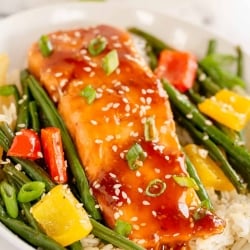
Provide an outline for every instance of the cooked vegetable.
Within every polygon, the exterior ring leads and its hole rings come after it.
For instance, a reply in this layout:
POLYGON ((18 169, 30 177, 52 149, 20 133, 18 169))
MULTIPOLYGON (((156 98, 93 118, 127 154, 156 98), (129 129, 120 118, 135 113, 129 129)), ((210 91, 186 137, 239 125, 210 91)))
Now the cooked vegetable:
POLYGON ((20 157, 22 158, 31 159, 33 160, 41 158, 42 156, 40 141, 38 134, 33 130, 27 129, 23 129, 16 133, 16 134, 10 148, 7 153, 8 156, 20 157))
POLYGON ((207 150, 201 147, 194 144, 189 144, 184 147, 185 152, 195 167, 201 180, 205 187, 209 187, 219 191, 231 191, 235 188, 234 187, 230 181, 228 179, 220 168, 218 164, 209 157, 208 152, 207 150))
POLYGON ((37 107, 37 105, 35 101, 31 101, 30 103, 29 101, 29 112, 31 120, 31 125, 32 129, 38 133, 40 130, 40 124, 38 112, 37 107))
POLYGON ((51 55, 53 51, 53 47, 49 38, 47 35, 42 35, 39 40, 39 48, 41 52, 44 57, 47 57, 51 55))
POLYGON ((237 131, 241 131, 245 126, 250 117, 250 98, 235 93, 226 89, 222 89, 214 96, 206 99, 200 103, 198 105, 199 110, 203 113, 215 120, 228 127, 237 131))
POLYGON ((208 55, 215 53, 217 45, 217 44, 216 40, 212 39, 210 39, 208 43, 207 54, 208 55))
POLYGON ((165 80, 163 80, 163 87, 167 92, 169 96, 171 102, 184 116, 188 116, 192 121, 194 125, 204 132, 206 132, 209 137, 215 142, 222 146, 229 155, 235 159, 238 163, 245 167, 241 169, 241 173, 240 173, 247 183, 250 185, 250 154, 247 149, 238 145, 227 136, 210 122, 208 123, 207 119, 201 114, 195 106, 190 103, 186 96, 185 96, 179 92, 173 87, 165 80))
POLYGON ((92 226, 88 216, 81 204, 77 200, 66 185, 58 185, 54 188, 39 201, 31 208, 31 212, 35 218, 39 223, 46 233, 49 236, 62 245, 67 246, 74 242, 83 238, 89 234, 92 230, 92 226))
POLYGON ((5 207, 8 214, 11 218, 17 218, 18 214, 18 206, 16 198, 16 191, 15 187, 10 184, 6 181, 2 181, 0 184, 0 193, 2 198, 4 202, 5 207))
POLYGON ((129 167, 132 170, 136 170, 143 166, 143 161, 144 161, 146 157, 146 153, 143 150, 143 149, 140 144, 136 143, 135 144, 131 146, 131 147, 126 154, 126 159, 128 163, 129 167))
POLYGON ((9 96, 13 95, 15 99, 16 105, 17 108, 18 106, 18 101, 20 97, 20 95, 16 85, 12 84, 8 85, 4 85, 0 86, 0 96, 9 96))
POLYGON ((184 176, 180 176, 174 175, 173 178, 177 184, 183 187, 192 188, 194 188, 196 190, 200 189, 199 188, 195 181, 192 177, 184 176))
POLYGON ((44 156, 45 161, 47 165, 50 175, 53 181, 57 183, 67 183, 68 178, 67 175, 67 164, 65 160, 64 155, 62 141, 60 129, 59 129, 55 127, 49 127, 41 129, 41 140, 44 156))
POLYGON ((166 189, 167 188, 167 184, 163 181, 160 179, 155 179, 151 181, 150 181, 145 191, 145 193, 147 196, 154 197, 160 196, 166 189))
POLYGON ((107 45, 107 41, 105 37, 99 36, 91 40, 88 46, 88 51, 92 56, 96 56, 100 54, 100 53, 104 51, 107 45))
POLYGON ((94 88, 90 85, 88 85, 81 91, 80 95, 84 97, 89 105, 90 104, 96 99, 96 92, 94 88))
POLYGON ((62 119, 59 115, 54 105, 38 82, 37 82, 33 76, 30 76, 28 80, 28 84, 31 92, 34 97, 46 116, 51 126, 60 128, 61 133, 64 147, 64 151, 68 162, 72 172, 76 180, 76 184, 78 188, 81 199, 85 207, 91 216, 96 219, 100 219, 101 217, 99 210, 96 208, 94 199, 90 193, 89 189, 89 185, 81 164, 77 153, 74 145, 64 123, 62 119))
POLYGON ((66 250, 66 249, 43 233, 40 232, 25 224, 24 222, 17 219, 10 218, 5 212, 4 209, 0 203, 0 221, 7 227, 17 235, 19 236, 34 246, 49 250, 66 250))
POLYGON ((197 60, 194 55, 188 52, 175 51, 166 49, 161 51, 158 62, 158 65, 156 69, 156 75, 160 78, 165 78, 179 90, 179 91, 184 92, 191 88, 194 84, 196 74, 197 66, 197 60))
POLYGON ((110 75, 112 73, 117 69, 119 65, 119 61, 118 54, 116 50, 114 50, 110 51, 108 54, 107 53, 103 59, 103 63, 102 65, 104 72, 105 70, 106 75, 110 75))
POLYGON ((31 181, 33 182, 28 182, 21 186, 21 187, 18 193, 17 197, 18 201, 24 203, 28 202, 33 201, 41 197, 41 196, 45 191, 45 185, 43 182, 39 181, 31 181))
POLYGON ((126 222, 121 220, 117 220, 115 226, 114 230, 121 235, 126 236, 124 237, 128 236, 132 229, 132 225, 126 222))
POLYGON ((144 125, 144 136, 146 141, 156 141, 158 138, 158 133, 155 123, 155 117, 151 116, 147 118, 144 125))

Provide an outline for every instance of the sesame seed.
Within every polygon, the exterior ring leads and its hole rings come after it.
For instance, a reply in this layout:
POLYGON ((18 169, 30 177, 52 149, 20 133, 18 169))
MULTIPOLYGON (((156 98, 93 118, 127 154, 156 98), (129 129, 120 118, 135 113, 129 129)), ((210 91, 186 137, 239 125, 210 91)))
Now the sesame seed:
POLYGON ((43 156, 43 154, 40 150, 38 153, 37 151, 37 156, 40 158, 44 157, 43 156))
POLYGON ((15 165, 15 168, 19 171, 23 170, 22 169, 21 163, 20 165, 19 163, 15 165))
POLYGON ((117 68, 115 71, 117 75, 119 75, 121 71, 120 68, 117 68))
POLYGON ((106 91, 111 94, 115 92, 114 91, 113 89, 107 88, 106 91))
POLYGON ((150 205, 150 202, 146 200, 143 200, 142 203, 143 205, 148 206, 150 205))
POLYGON ((109 173, 110 177, 114 178, 118 177, 113 173, 109 173))
POLYGON ((89 62, 89 65, 94 68, 97 67, 97 63, 93 62, 89 62))
POLYGON ((213 125, 212 124, 212 121, 208 120, 205 120, 205 124, 209 126, 213 125))
POLYGON ((166 154, 164 158, 166 158, 164 159, 168 161, 169 159, 170 161, 170 157, 167 155, 166 154))
POLYGON ((86 49, 82 49, 81 51, 80 49, 80 54, 84 55, 87 54, 87 50, 86 49))
POLYGON ((191 113, 187 114, 186 116, 188 119, 192 119, 193 118, 193 114, 191 113))
POLYGON ((111 40, 117 40, 119 37, 117 35, 113 35, 112 37, 111 35, 111 40))
POLYGON ((130 220, 134 222, 137 221, 138 221, 138 217, 135 216, 130 219, 130 220))
POLYGON ((209 138, 209 136, 208 135, 204 135, 202 139, 204 140, 208 140, 209 138))
POLYGON ((159 168, 154 168, 154 171, 159 174, 161 171, 159 168))
POLYGON ((116 220, 121 216, 119 212, 115 212, 114 215, 115 220, 116 220))
POLYGON ((99 139, 95 139, 95 143, 98 144, 102 144, 103 142, 103 140, 99 139))
POLYGON ((127 198, 127 204, 131 204, 131 202, 130 198, 127 198))
POLYGON ((123 152, 120 153, 120 158, 123 159, 124 159, 125 155, 125 153, 123 152))
POLYGON ((127 86, 123 86, 125 85, 121 86, 121 89, 126 92, 129 92, 130 90, 131 89, 127 86))
POLYGON ((134 122, 129 122, 127 126, 130 127, 132 127, 134 124, 134 122))
POLYGON ((136 230, 140 230, 140 226, 136 224, 133 224, 133 229, 136 230))
POLYGON ((157 212, 153 210, 152 209, 152 214, 155 218, 157 216, 157 212))
POLYGON ((140 97, 140 101, 144 104, 146 103, 146 99, 144 97, 140 97))
POLYGON ((140 177, 141 175, 140 171, 137 170, 136 173, 136 177, 140 177))
POLYGON ((137 188, 139 189, 137 189, 139 193, 143 193, 143 189, 139 187, 137 188))
POLYGON ((153 233, 155 234, 153 235, 154 237, 154 239, 157 243, 160 239, 160 238, 158 234, 157 233, 153 233))
POLYGON ((122 101, 127 104, 128 103, 129 103, 127 98, 125 96, 124 98, 123 96, 122 101))
POLYGON ((91 67, 83 67, 83 70, 86 72, 91 72, 92 68, 91 70, 91 67))
POLYGON ((76 206, 76 208, 80 208, 84 205, 81 203, 77 203, 76 206))
POLYGON ((141 239, 136 242, 141 245, 145 244, 146 241, 143 239, 141 239))
POLYGON ((130 134, 131 137, 138 137, 139 135, 139 133, 134 131, 131 131, 130 134))
POLYGON ((146 90, 148 94, 153 94, 154 92, 154 90, 152 89, 148 89, 146 90))
POLYGON ((81 38, 81 33, 79 31, 75 31, 74 34, 74 36, 79 38, 80 36, 81 38))
POLYGON ((119 189, 122 185, 118 183, 116 184, 114 184, 113 187, 115 189, 119 189))
POLYGON ((94 77, 95 76, 95 72, 93 71, 91 71, 89 75, 89 77, 94 77))
POLYGON ((150 105, 152 101, 152 98, 151 97, 147 97, 146 100, 146 104, 150 105))
POLYGON ((143 95, 147 95, 145 94, 147 93, 145 89, 142 89, 141 92, 143 95))
POLYGON ((115 109, 119 107, 120 105, 120 103, 114 103, 112 107, 115 109))
POLYGON ((122 90, 118 90, 118 94, 123 95, 126 93, 122 90))
POLYGON ((129 197, 127 196, 126 192, 122 191, 122 193, 121 193, 123 198, 126 199, 129 197))
POLYGON ((24 128, 26 125, 23 123, 21 123, 17 125, 19 128, 24 128))
POLYGON ((113 44, 114 48, 121 48, 123 46, 118 42, 113 44))
POLYGON ((90 120, 90 123, 93 125, 97 125, 99 123, 95 120, 90 120))
POLYGON ((58 72, 53 75, 56 77, 60 77, 64 74, 62 72, 58 72))
POLYGON ((130 106, 131 105, 127 104, 125 106, 125 112, 129 112, 130 110, 130 106))
POLYGON ((85 61, 90 61, 91 59, 89 56, 85 55, 84 54, 83 59, 87 60, 85 61))
POLYGON ((117 200, 119 200, 119 197, 117 196, 112 196, 112 199, 117 200))
POLYGON ((118 146, 117 145, 113 145, 112 148, 113 152, 117 152, 118 148, 118 146))
POLYGON ((61 79, 59 83, 60 87, 63 88, 66 84, 68 81, 68 79, 61 79))
POLYGON ((110 141, 114 139, 114 136, 112 135, 107 135, 105 139, 105 140, 109 142, 110 141))
POLYGON ((115 189, 115 195, 118 196, 119 196, 120 193, 120 189, 116 188, 118 189, 115 189))

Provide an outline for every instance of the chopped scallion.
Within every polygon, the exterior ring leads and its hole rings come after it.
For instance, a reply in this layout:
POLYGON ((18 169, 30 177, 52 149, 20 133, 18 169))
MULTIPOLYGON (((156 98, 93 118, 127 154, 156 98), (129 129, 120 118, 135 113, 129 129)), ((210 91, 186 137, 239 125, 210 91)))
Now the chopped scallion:
POLYGON ((46 35, 42 35, 40 38, 38 43, 39 47, 39 48, 41 52, 44 57, 47 57, 51 55, 53 51, 53 47, 51 41, 50 41, 48 36, 46 35))
POLYGON ((197 184, 193 178, 186 176, 175 176, 177 175, 173 176, 173 178, 177 184, 183 187, 194 188, 196 190, 200 189, 199 188, 197 184))
POLYGON ((145 123, 144 126, 144 136, 146 141, 152 141, 157 140, 158 136, 157 129, 156 130, 155 120, 153 116, 151 116, 147 118, 145 123))
POLYGON ((98 37, 91 40, 88 46, 88 51, 92 56, 96 56, 100 54, 105 49, 107 45, 107 41, 105 37, 99 36, 98 37))
POLYGON ((126 237, 128 236, 132 229, 132 225, 126 222, 121 220, 117 220, 115 224, 115 226, 114 231, 115 231, 121 235, 125 236, 126 237))
POLYGON ((103 59, 103 61, 102 65, 103 69, 107 76, 108 75, 109 75, 114 72, 119 65, 119 61, 118 54, 116 50, 113 50, 111 51, 107 54, 106 55, 103 59))
POLYGON ((145 192, 147 196, 154 197, 160 196, 165 191, 167 187, 166 183, 163 181, 159 179, 155 179, 151 181, 150 181, 147 187, 145 192))
POLYGON ((146 157, 146 153, 143 150, 140 144, 136 143, 128 150, 128 151, 126 155, 126 159, 131 170, 136 170, 142 166, 144 161, 146 157))
POLYGON ((94 103, 92 102, 95 100, 96 96, 96 91, 91 85, 87 85, 80 93, 81 96, 85 97, 86 100, 88 104, 94 103))

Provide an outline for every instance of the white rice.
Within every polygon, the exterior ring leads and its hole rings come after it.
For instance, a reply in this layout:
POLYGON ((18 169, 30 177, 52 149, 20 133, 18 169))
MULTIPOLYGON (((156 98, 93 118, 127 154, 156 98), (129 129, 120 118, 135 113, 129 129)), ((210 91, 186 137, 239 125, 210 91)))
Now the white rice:
POLYGON ((250 249, 250 194, 246 195, 241 195, 236 193, 236 191, 226 192, 221 193, 220 199, 213 190, 208 190, 209 196, 213 202, 216 214, 222 218, 226 221, 226 226, 224 232, 207 238, 208 239, 203 239, 199 238, 190 242, 191 250, 222 250, 226 249, 235 250, 243 250, 250 249))

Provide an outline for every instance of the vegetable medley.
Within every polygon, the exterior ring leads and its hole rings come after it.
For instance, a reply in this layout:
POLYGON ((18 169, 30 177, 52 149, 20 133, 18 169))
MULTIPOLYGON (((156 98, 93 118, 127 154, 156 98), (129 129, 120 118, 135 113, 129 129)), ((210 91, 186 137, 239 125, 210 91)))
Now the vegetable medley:
MULTIPOLYGON (((3 150, 0 174, 0 221, 25 240, 31 244, 46 249, 64 249, 68 246, 72 249, 81 249, 80 240, 91 232, 102 239, 122 249, 144 249, 126 238, 131 229, 129 224, 118 220, 114 231, 99 222, 101 218, 101 214, 93 196, 90 191, 89 185, 74 145, 65 125, 56 108, 36 79, 25 69, 20 76, 22 88, 20 92, 14 84, 0 83, 0 97, 11 97, 15 103, 17 112, 17 118, 15 126, 4 121, 0 121, 0 145, 3 150)), ((210 40, 206 56, 199 61, 194 55, 187 51, 179 51, 172 48, 150 34, 136 28, 128 28, 129 31, 145 40, 149 65, 155 73, 162 81, 163 86, 168 95, 176 123, 188 132, 192 138, 192 142, 181 146, 186 158, 186 166, 190 177, 175 176, 175 181, 180 185, 194 188, 204 207, 213 211, 213 207, 205 188, 212 188, 218 191, 230 191, 235 189, 240 193, 248 192, 250 181, 250 154, 244 143, 243 131, 250 118, 250 98, 242 93, 245 87, 245 83, 242 79, 242 52, 238 47, 235 55, 229 55, 219 54, 216 50, 216 41, 210 40), (235 66, 235 73, 230 69, 235 66)), ((140 144, 134 144, 126 154, 129 167, 134 170, 138 168, 138 162, 144 160, 145 156, 140 144)), ((107 75, 112 74, 119 62, 115 49, 103 59, 103 68, 107 75)), ((145 121, 144 132, 146 141, 151 141, 157 138, 154 117, 150 117, 145 121)), ((159 196, 166 188, 165 183, 156 178, 148 187, 146 191, 149 196, 159 196)), ((102 38, 98 38, 89 43, 88 52, 94 56, 102 52, 108 42, 102 38)), ((49 57, 53 52, 53 47, 47 36, 43 35, 39 41, 40 50, 44 57, 49 57)), ((80 93, 90 105, 95 99, 96 95, 95 90, 89 85, 80 93)))

